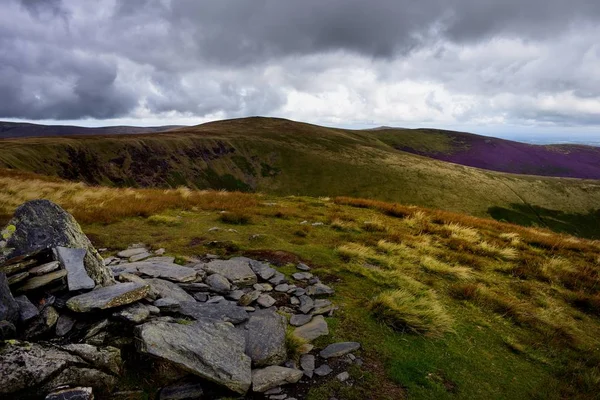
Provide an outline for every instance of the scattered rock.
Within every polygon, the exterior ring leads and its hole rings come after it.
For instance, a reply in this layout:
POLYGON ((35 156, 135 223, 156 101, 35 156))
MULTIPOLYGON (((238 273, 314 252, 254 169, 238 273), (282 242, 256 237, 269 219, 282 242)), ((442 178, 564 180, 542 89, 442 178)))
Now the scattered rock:
POLYGON ((270 284, 266 283, 261 283, 263 284, 254 284, 253 287, 256 291, 257 290, 264 292, 269 292, 273 291, 273 287, 270 284))
POLYGON ((39 309, 24 295, 15 297, 15 301, 17 302, 19 310, 19 318, 21 322, 26 322, 39 315, 39 309))
POLYGON ((316 315, 320 315, 329 313, 330 312, 334 309, 334 307, 331 301, 324 299, 318 299, 314 301, 314 308, 312 312, 312 314, 316 315))
POLYGON ((162 298, 155 301, 154 301, 153 305, 158 308, 162 311, 171 312, 175 312, 179 310, 180 306, 180 302, 174 299, 168 298, 162 298))
POLYGON ((299 297, 300 305, 299 310, 305 314, 309 313, 314 307, 314 302, 312 298, 306 295, 304 295, 299 297))
POLYGON ((290 298, 290 304, 293 305, 298 305, 300 304, 300 300, 296 297, 294 296, 290 298))
POLYGON ((261 278, 261 279, 266 281, 272 278, 276 274, 276 270, 271 267, 267 264, 254 260, 249 260, 249 265, 253 272, 261 278))
POLYGON ((276 272, 273 277, 269 279, 269 283, 270 283, 275 286, 279 285, 286 282, 286 280, 285 275, 277 271, 276 272))
POLYGON ((57 336, 62 337, 68 334, 72 330, 74 326, 76 321, 72 318, 66 314, 61 314, 58 319, 56 325, 55 332, 57 336))
POLYGON ((303 263, 298 263, 300 264, 297 264, 296 268, 301 271, 309 271, 312 269, 309 266, 303 263))
POLYGON ((197 277, 197 273, 193 268, 185 267, 176 264, 168 263, 158 263, 142 261, 128 264, 124 264, 125 270, 126 272, 142 274, 154 278, 160 278, 176 282, 182 282, 182 283, 194 281, 197 277))
POLYGON ((301 281, 306 281, 312 278, 313 276, 314 275, 308 272, 298 272, 293 274, 292 275, 293 279, 301 281))
POLYGON ((8 278, 8 282, 9 286, 13 286, 20 282, 24 281, 24 280, 30 276, 30 272, 25 271, 25 272, 18 273, 9 277, 8 278))
POLYGON ((119 375, 121 372, 123 363, 121 357, 121 351, 117 348, 108 346, 101 348, 86 344, 71 344, 60 347, 63 349, 82 358, 92 366, 96 368, 105 370, 115 375, 119 375))
POLYGON ((314 372, 316 375, 321 376, 326 376, 330 374, 333 371, 330 366, 326 364, 322 364, 322 365, 315 369, 314 372))
POLYGON ((312 315, 308 314, 295 314, 291 316, 290 321, 290 325, 297 327, 303 326, 304 325, 308 323, 312 320, 312 315))
POLYGON ((319 315, 314 317, 310 322, 304 325, 299 327, 294 330, 294 334, 304 340, 311 341, 321 336, 330 334, 329 333, 328 327, 327 323, 323 317, 319 315))
POLYGON ((144 279, 145 282, 150 285, 151 289, 157 293, 159 297, 164 298, 168 298, 176 300, 180 302, 187 301, 194 301, 194 298, 179 286, 179 285, 172 282, 161 279, 154 278, 156 279, 144 279))
POLYGON ((330 295, 334 294, 334 290, 328 286, 321 283, 317 283, 307 288, 307 294, 313 296, 326 295, 330 295))
POLYGON ((55 250, 56 255, 59 260, 68 273, 67 276, 67 283, 70 291, 75 291, 83 289, 93 289, 95 286, 95 282, 88 275, 84 265, 84 261, 87 251, 86 249, 69 248, 58 246, 55 250))
POLYGON ((188 400, 203 399, 204 392, 201 384, 194 382, 184 382, 171 385, 166 387, 161 390, 158 399, 161 400, 188 400))
POLYGON ((19 311, 19 305, 15 299, 14 299, 9 287, 7 278, 5 273, 0 273, 0 320, 6 320, 12 323, 16 323, 19 319, 20 316, 19 311))
POLYGON ((63 280, 63 278, 67 276, 67 270, 59 270, 42 276, 37 276, 29 279, 21 286, 15 291, 20 293, 32 291, 43 288, 52 284, 54 284, 58 281, 63 280))
POLYGON ((88 312, 97 309, 106 309, 120 306, 132 303, 146 297, 149 291, 149 286, 136 283, 118 283, 110 286, 99 288, 87 293, 73 297, 67 301, 67 307, 73 311, 78 312, 88 312))
POLYGON ((204 280, 209 285, 211 290, 220 293, 228 293, 231 289, 231 285, 228 279, 220 274, 216 273, 209 276, 204 280))
POLYGON ((82 248, 86 250, 84 265, 88 275, 92 278, 97 285, 109 285, 114 282, 111 272, 104 264, 102 259, 73 217, 59 206, 47 200, 33 200, 18 207, 13 217, 5 229, 11 228, 4 242, 5 246, 0 251, 0 264, 5 260, 32 253, 39 250, 57 247, 82 248))
POLYGON ((46 396, 45 400, 94 400, 93 391, 91 387, 75 387, 73 388, 68 388, 60 389, 53 391, 46 396))
POLYGON ((234 324, 238 324, 246 321, 250 318, 248 314, 243 308, 228 302, 223 302, 212 304, 206 304, 195 302, 182 302, 178 310, 178 313, 198 320, 205 319, 209 319, 220 320, 226 322, 230 322, 234 324))
POLYGON ((321 351, 319 354, 322 358, 328 359, 329 358, 342 356, 350 353, 361 348, 360 343, 354 342, 341 342, 339 343, 331 344, 321 351))
POLYGON ((41 312, 39 316, 32 320, 28 325, 28 327, 24 333, 24 336, 28 339, 35 338, 39 336, 44 335, 49 332, 55 326, 58 321, 59 315, 55 308, 51 306, 46 306, 41 312))
POLYGON ((134 256, 147 253, 147 250, 143 247, 140 247, 136 248, 130 248, 126 250, 121 251, 117 253, 117 256, 121 258, 128 259, 134 256))
POLYGON ((144 253, 137 254, 129 258, 128 261, 131 263, 137 262, 148 259, 148 258, 152 256, 152 254, 148 252, 144 252, 144 253))
POLYGON ((121 310, 114 313, 113 316, 118 319, 137 324, 142 322, 146 320, 149 316, 150 312, 146 306, 140 303, 135 303, 125 307, 121 310))
POLYGON ((246 393, 251 384, 251 359, 244 353, 245 347, 245 341, 243 333, 225 323, 207 320, 202 320, 190 325, 185 325, 160 322, 150 322, 136 327, 137 345, 138 351, 166 360, 192 373, 208 380, 225 386, 235 392, 242 394, 246 393))
MULTIPOLYGON (((0 321, 0 340, 7 340, 15 338, 17 333, 16 328, 14 324, 8 321, 4 320, 0 321)), ((1 370, 0 372, 0 377, 1 375, 1 370)))
POLYGON ((337 375, 336 378, 337 379, 341 382, 343 382, 347 381, 350 377, 349 373, 346 371, 337 375))
POLYGON ((244 291, 240 290, 234 290, 225 295, 227 296, 226 297, 230 299, 238 302, 245 293, 244 291))
POLYGON ((286 346, 285 341, 286 327, 287 323, 285 318, 272 309, 260 310, 253 313, 245 327, 246 331, 246 354, 252 359, 253 365, 258 366, 276 365, 285 361, 286 355, 286 346))
POLYGON ((272 306, 276 303, 276 300, 272 297, 269 295, 263 294, 258 297, 257 302, 260 306, 264 308, 268 308, 272 306))
POLYGON ((209 295, 206 293, 195 293, 193 296, 196 301, 201 302, 207 302, 209 298, 209 295))
POLYGON ((315 355, 306 354, 301 356, 300 361, 300 365, 305 375, 306 375, 310 378, 312 378, 315 368, 315 355))
POLYGON ((154 253, 155 255, 160 256, 164 255, 166 252, 167 251, 163 248, 161 248, 154 251, 154 253))
POLYGON ((275 288, 275 291, 280 292, 289 292, 287 291, 291 288, 290 287, 289 285, 284 283, 284 284, 277 285, 275 288))
POLYGON ((210 299, 206 301, 207 304, 211 304, 216 303, 223 301, 225 301, 225 298, 222 296, 212 296, 214 297, 210 297, 210 299))
POLYGON ((239 257, 240 258, 233 258, 229 260, 213 260, 206 264, 204 268, 209 274, 220 274, 226 278, 235 285, 240 286, 251 286, 257 283, 257 276, 250 267, 248 259, 239 257))
POLYGON ((52 272, 56 270, 60 267, 60 262, 58 261, 54 261, 29 269, 29 273, 36 276, 43 275, 52 272))
POLYGON ((264 392, 275 387, 286 384, 298 382, 303 376, 303 372, 299 370, 277 366, 270 366, 265 368, 252 371, 252 388, 254 392, 264 392))
POLYGON ((258 299, 262 292, 258 291, 252 291, 242 295, 242 296, 238 302, 239 306, 247 306, 251 304, 258 299))
POLYGON ((196 282, 192 283, 178 283, 179 286, 183 289, 189 292, 207 292, 210 290, 210 286, 204 283, 196 282))

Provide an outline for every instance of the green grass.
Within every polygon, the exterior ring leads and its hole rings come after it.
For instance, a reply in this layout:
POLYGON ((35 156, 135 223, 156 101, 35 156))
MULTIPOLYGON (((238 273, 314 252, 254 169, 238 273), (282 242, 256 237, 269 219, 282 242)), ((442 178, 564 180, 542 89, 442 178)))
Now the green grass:
POLYGON ((529 225, 536 224, 592 237, 597 234, 597 218, 592 221, 584 216, 598 211, 600 202, 600 182, 512 175, 481 170, 447 163, 397 150, 400 142, 437 152, 450 152, 457 146, 445 133, 401 130, 359 131, 333 129, 278 119, 252 118, 218 122, 161 134, 70 138, 40 138, 2 141, 0 148, 0 167, 52 175, 95 185, 146 187, 173 187, 184 186, 201 189, 220 189, 267 193, 276 195, 351 196, 391 201, 482 216, 490 216, 529 225), (583 217, 565 222, 553 217, 556 213, 583 217), (511 213, 515 205, 522 205, 528 212, 511 213), (536 214, 536 209, 548 211, 536 214))

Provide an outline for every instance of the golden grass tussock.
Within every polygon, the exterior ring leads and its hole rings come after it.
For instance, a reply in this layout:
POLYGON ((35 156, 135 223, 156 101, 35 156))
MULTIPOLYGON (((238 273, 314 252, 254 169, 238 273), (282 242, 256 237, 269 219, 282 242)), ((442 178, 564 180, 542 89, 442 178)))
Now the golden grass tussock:
POLYGON ((357 227, 355 223, 347 221, 345 221, 341 219, 334 219, 330 224, 331 228, 340 231, 352 231, 357 230, 357 227))
POLYGON ((154 225, 176 226, 180 226, 183 222, 181 217, 176 217, 165 215, 153 215, 149 217, 148 218, 148 222, 149 222, 154 225))
POLYGON ((367 232, 387 232, 390 230, 389 228, 384 221, 380 218, 373 218, 363 222, 362 229, 367 232))
POLYGON ((513 260, 518 257, 518 253, 517 249, 510 247, 501 247, 492 243, 485 241, 481 241, 477 246, 477 251, 483 255, 499 258, 505 260, 513 260))
POLYGON ((433 292, 429 291, 425 291, 418 293, 402 288, 403 289, 390 290, 383 292, 370 301, 370 308, 376 317, 394 329, 403 332, 409 332, 422 334, 432 337, 441 337, 446 333, 452 331, 453 319, 437 299, 433 292))
POLYGON ((476 243, 481 240, 481 236, 477 229, 470 227, 463 226, 457 223, 453 222, 454 223, 444 224, 443 229, 449 232, 451 237, 466 241, 472 243, 476 243))
POLYGON ((470 280, 475 279, 471 269, 463 266, 455 266, 447 264, 430 256, 425 256, 421 258, 420 264, 423 270, 429 273, 436 274, 446 278, 457 280, 470 280))

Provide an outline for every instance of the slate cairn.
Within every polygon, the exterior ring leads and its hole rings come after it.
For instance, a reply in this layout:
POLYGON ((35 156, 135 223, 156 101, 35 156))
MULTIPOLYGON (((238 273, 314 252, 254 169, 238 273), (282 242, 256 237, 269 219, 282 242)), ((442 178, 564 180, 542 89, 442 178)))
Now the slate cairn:
POLYGON ((155 398, 160 399, 215 399, 226 397, 278 400, 300 398, 307 390, 295 390, 295 385, 308 385, 327 376, 352 385, 352 381, 344 366, 363 363, 353 353, 361 347, 354 342, 334 343, 319 352, 309 342, 329 333, 324 315, 331 316, 336 308, 327 297, 335 292, 311 273, 307 265, 300 263, 290 282, 285 276, 267 263, 243 257, 224 260, 210 254, 180 266, 161 249, 153 252, 143 245, 133 245, 114 256, 103 259, 92 245, 72 216, 55 204, 44 199, 22 204, 0 236, 0 398, 5 399, 129 399, 155 398), (289 360, 286 345, 286 332, 303 340, 299 360, 289 360), (145 388, 127 386, 128 376, 144 377, 145 388))

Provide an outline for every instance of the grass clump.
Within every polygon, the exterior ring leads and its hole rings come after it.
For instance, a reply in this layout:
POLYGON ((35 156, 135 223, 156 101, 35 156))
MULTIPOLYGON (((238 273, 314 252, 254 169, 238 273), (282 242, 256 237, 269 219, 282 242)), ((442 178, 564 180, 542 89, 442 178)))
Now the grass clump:
POLYGON ((444 277, 452 279, 461 280, 467 280, 474 279, 470 269, 466 267, 458 266, 452 266, 447 264, 432 257, 428 256, 424 256, 421 260, 421 267, 426 271, 430 273, 437 274, 444 277))
POLYGON ((240 225, 246 225, 252 223, 252 217, 248 214, 241 212, 222 212, 219 217, 219 221, 227 224, 240 225))
POLYGON ((154 225, 179 226, 183 223, 182 222, 181 218, 164 215, 153 215, 149 217, 148 218, 148 222, 154 225))
POLYGON ((399 289, 386 291, 380 294, 373 299, 370 304, 370 308, 377 318, 381 320, 396 330, 417 333, 432 337, 441 337, 446 333, 452 331, 452 326, 453 320, 436 298, 432 292, 428 291, 417 294, 405 289, 399 289))
POLYGON ((292 328, 288 327, 286 330, 285 338, 285 342, 287 354, 287 358, 291 360, 298 361, 301 355, 302 355, 302 351, 304 347, 307 343, 307 341, 295 335, 292 328))

